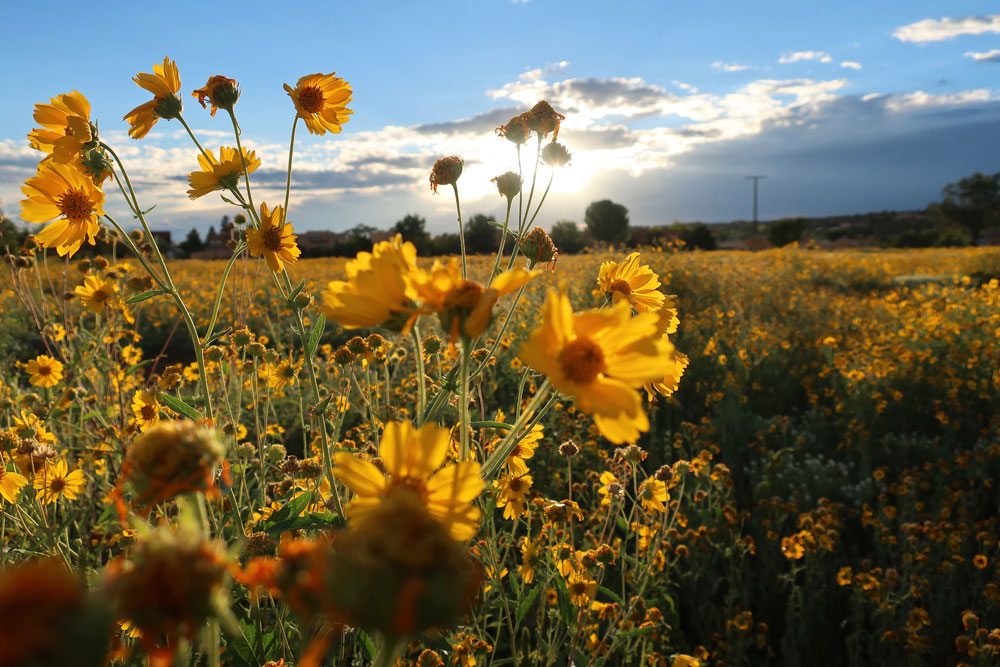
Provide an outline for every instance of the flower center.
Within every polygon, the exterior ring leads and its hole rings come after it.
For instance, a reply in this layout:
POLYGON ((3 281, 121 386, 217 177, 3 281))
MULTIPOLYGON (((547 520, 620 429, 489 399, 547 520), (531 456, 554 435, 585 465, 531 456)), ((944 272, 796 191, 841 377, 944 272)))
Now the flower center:
POLYGON ((81 222, 87 219, 90 215, 93 209, 90 199, 87 196, 81 189, 73 189, 64 193, 59 199, 57 206, 64 217, 73 222, 81 222))
POLYGON ((610 290, 612 293, 617 292, 621 294, 626 297, 630 296, 631 292, 630 284, 624 280, 619 279, 611 282, 610 290))
POLYGON ((453 288, 445 295, 443 303, 446 309, 462 309, 471 310, 476 307, 482 295, 486 291, 479 285, 470 281, 464 281, 457 286, 453 288))
POLYGON ((279 251, 282 246, 281 240, 282 240, 281 228, 270 228, 263 234, 263 245, 268 249, 275 252, 279 251))
POLYGON ((141 409, 141 415, 144 421, 150 421, 154 419, 156 415, 156 411, 154 406, 148 405, 144 405, 141 409))
POLYGON ((518 494, 522 493, 525 487, 524 482, 518 477, 510 479, 508 486, 510 494, 518 494))
POLYGON ((603 351, 597 344, 588 338, 578 338, 566 344, 560 352, 558 358, 563 373, 573 382, 579 384, 587 384, 593 382, 597 376, 606 370, 606 366, 603 351))
POLYGON ((581 596, 587 594, 587 583, 578 581, 570 584, 568 588, 571 596, 581 596))
POLYGON ((300 91, 298 97, 301 106, 309 113, 317 113, 323 109, 325 97, 321 89, 315 86, 307 86, 300 91))
POLYGON ((102 302, 106 300, 109 295, 102 289, 97 289, 91 294, 90 299, 95 302, 102 302))
POLYGON ((66 481, 62 478, 58 477, 51 480, 49 484, 49 487, 52 492, 57 493, 61 492, 66 486, 66 481))
POLYGON ((38 367, 36 374, 40 376, 46 376, 50 374, 52 370, 49 366, 42 365, 38 367))

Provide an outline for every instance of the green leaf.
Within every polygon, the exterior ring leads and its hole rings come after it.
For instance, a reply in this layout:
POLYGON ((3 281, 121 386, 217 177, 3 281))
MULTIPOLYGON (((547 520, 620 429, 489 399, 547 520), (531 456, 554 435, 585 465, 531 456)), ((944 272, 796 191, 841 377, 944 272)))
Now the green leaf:
POLYGON ((493 428, 507 430, 509 431, 512 427, 511 425, 499 422, 491 421, 473 421, 469 424, 474 428, 493 428))
POLYGON ((650 633, 656 630, 658 628, 650 626, 650 627, 638 628, 622 634, 620 636, 621 639, 629 639, 646 634, 650 633))
POLYGON ((367 660, 373 660, 375 653, 375 648, 374 643, 370 636, 362 630, 358 629, 357 632, 356 642, 360 644, 367 660))
POLYGON ((313 327, 307 342, 306 351, 307 356, 312 357, 314 354, 325 328, 326 320, 324 315, 320 314, 314 326, 313 327))
POLYGON ((541 583, 537 583, 533 588, 526 598, 521 603, 518 608, 516 615, 515 625, 519 625, 530 608, 535 602, 541 593, 542 587, 541 583))
POLYGON ((312 501, 312 492, 306 492, 285 503, 282 507, 271 515, 266 521, 262 523, 260 529, 273 537, 277 537, 283 532, 291 530, 318 529, 334 528, 343 526, 343 520, 328 511, 302 513, 312 501))
POLYGON ((257 630, 256 625, 241 620, 239 624, 242 631, 242 635, 226 631, 226 648, 229 656, 230 664, 240 667, 259 667, 260 661, 256 655, 252 644, 256 642, 257 630))
POLYGON ((167 293, 166 291, 159 289, 147 291, 129 297, 126 301, 127 304, 132 304, 141 302, 167 293))
POLYGON ((227 335, 232 331, 232 326, 225 329, 215 332, 207 339, 200 345, 203 349, 207 347, 213 343, 217 340, 227 335))
POLYGON ((305 279, 303 279, 292 289, 287 298, 287 303, 291 304, 305 286, 305 279))
POLYGON ((564 582, 561 577, 556 577, 557 587, 557 597, 560 616, 567 627, 574 626, 574 620, 571 611, 570 600, 569 595, 564 582))
POLYGON ((197 410, 179 398, 166 393, 159 394, 159 400, 167 406, 175 411, 184 415, 192 419, 203 419, 203 415, 197 410))

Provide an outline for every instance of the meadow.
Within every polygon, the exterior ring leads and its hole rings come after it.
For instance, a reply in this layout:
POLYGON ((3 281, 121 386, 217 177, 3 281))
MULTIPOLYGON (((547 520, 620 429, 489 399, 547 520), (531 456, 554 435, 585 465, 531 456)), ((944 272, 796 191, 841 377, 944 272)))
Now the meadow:
MULTIPOLYGON (((255 200, 251 176, 261 162, 240 140, 237 81, 215 75, 193 96, 232 125, 236 145, 206 151, 183 118, 178 67, 168 58, 134 80, 153 97, 124 116, 139 141, 156 122, 178 121, 191 137, 199 169, 188 176, 189 198, 218 194, 240 211, 230 261, 165 260, 146 219, 154 214, 89 116, 89 102, 76 90, 36 106, 30 142, 42 161, 22 189, 21 219, 47 225, 5 256, 0 320, 0 667, 109 664, 166 666, 473 665, 995 665, 1000 645, 997 471, 1000 454, 1000 252, 995 248, 832 252, 797 245, 759 253, 614 248, 562 258, 537 219, 551 182, 572 156, 556 139, 563 116, 542 101, 496 130, 525 168, 493 178, 508 210, 494 255, 458 256, 429 258, 398 234, 347 260, 301 259, 292 221, 294 136, 300 120, 313 135, 336 134, 349 118, 350 85, 331 74, 308 75, 284 87, 295 109, 283 205, 255 200), (129 232, 102 206, 114 187, 139 226, 129 232), (84 256, 99 238, 107 253, 84 256)), ((460 157, 437 160, 429 186, 455 198, 460 233, 460 157)))

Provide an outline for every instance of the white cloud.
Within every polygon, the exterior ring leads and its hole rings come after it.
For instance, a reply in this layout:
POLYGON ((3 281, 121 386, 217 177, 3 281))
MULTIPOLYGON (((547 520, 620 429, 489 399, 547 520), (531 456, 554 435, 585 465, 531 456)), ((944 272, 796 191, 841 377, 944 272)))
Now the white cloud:
POLYGON ((529 69, 520 75, 519 76, 519 80, 525 82, 532 82, 540 79, 546 74, 553 73, 567 68, 569 65, 569 61, 562 61, 548 65, 543 68, 529 69))
POLYGON ((715 61, 710 66, 715 69, 728 72, 735 72, 744 71, 752 69, 757 69, 756 66, 731 63, 725 63, 721 61, 715 61))
POLYGON ((920 90, 910 93, 885 96, 885 106, 889 111, 900 112, 920 108, 952 106, 974 103, 980 103, 998 100, 989 89, 977 89, 954 93, 937 95, 920 90))
POLYGON ((924 19, 898 28, 893 32, 893 37, 905 42, 925 43, 948 40, 960 35, 971 34, 1000 33, 1000 14, 985 16, 971 16, 959 18, 924 19))
POLYGON ((847 68, 857 70, 861 70, 863 66, 859 63, 854 61, 844 61, 840 63, 840 68, 847 68))
POLYGON ((827 53, 819 51, 809 51, 788 52, 782 55, 779 60, 779 63, 784 64, 792 63, 801 61, 816 60, 823 63, 828 63, 832 61, 832 57, 827 53))
POLYGON ((995 49, 987 52, 966 52, 963 56, 972 58, 978 62, 1000 62, 1000 49, 995 49))

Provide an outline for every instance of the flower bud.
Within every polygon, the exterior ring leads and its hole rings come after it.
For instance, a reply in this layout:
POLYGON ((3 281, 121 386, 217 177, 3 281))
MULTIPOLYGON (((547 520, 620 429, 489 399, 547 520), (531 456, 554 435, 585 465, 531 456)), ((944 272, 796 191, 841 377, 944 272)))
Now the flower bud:
POLYGON ((532 265, 540 263, 547 263, 554 262, 558 256, 558 250, 545 230, 540 227, 535 227, 527 234, 522 237, 519 243, 520 250, 532 265))
POLYGON ((544 146, 541 152, 542 159, 545 164, 551 167, 562 167, 568 164, 571 158, 571 155, 564 145, 554 141, 544 146))
POLYGON ((451 156, 438 159, 433 166, 430 178, 430 183, 432 191, 436 193, 438 186, 449 185, 454 185, 462 174, 464 163, 462 159, 456 156, 451 156))
POLYGON ((544 137, 550 132, 554 132, 553 140, 558 136, 558 131, 561 120, 565 119, 565 116, 554 111, 550 104, 544 100, 538 102, 526 115, 526 120, 528 125, 531 130, 537 132, 540 137, 544 137))
POLYGON ((522 185, 522 180, 520 176, 512 171, 509 171, 490 180, 496 183, 500 195, 507 198, 509 201, 521 191, 522 185))
POLYGON ((496 130, 498 135, 516 144, 525 144, 531 132, 528 122, 528 114, 524 113, 513 117, 507 123, 496 130))
POLYGON ((212 75, 204 87, 193 91, 192 95, 197 98, 202 107, 206 109, 206 99, 211 102, 211 113, 213 117, 218 109, 231 111, 238 100, 240 95, 239 86, 235 80, 221 75, 212 75))
POLYGON ((181 99, 174 92, 155 99, 154 113, 157 117, 169 120, 179 117, 183 107, 181 99))

